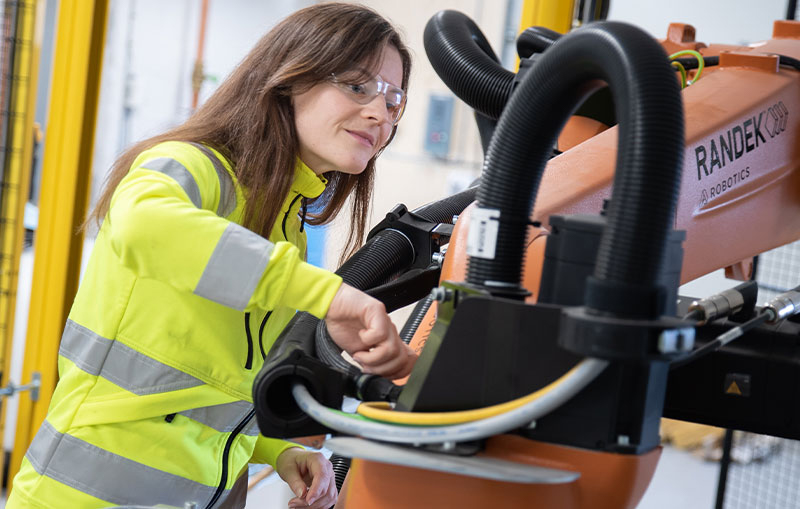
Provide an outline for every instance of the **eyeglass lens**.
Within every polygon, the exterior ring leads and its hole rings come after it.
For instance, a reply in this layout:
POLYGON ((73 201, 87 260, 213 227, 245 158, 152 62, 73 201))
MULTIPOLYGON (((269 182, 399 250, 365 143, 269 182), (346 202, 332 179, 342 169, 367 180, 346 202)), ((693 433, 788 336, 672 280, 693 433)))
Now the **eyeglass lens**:
POLYGON ((334 82, 355 101, 361 104, 367 104, 373 100, 377 95, 382 93, 385 97, 386 105, 388 111, 393 122, 397 122, 403 110, 405 97, 405 93, 401 89, 383 81, 376 77, 368 81, 359 84, 334 82))

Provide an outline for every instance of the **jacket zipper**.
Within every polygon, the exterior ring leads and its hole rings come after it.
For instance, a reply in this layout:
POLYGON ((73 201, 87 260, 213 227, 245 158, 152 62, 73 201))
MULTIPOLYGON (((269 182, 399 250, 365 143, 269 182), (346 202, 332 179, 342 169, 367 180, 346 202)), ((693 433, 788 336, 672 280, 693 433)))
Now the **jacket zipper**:
POLYGON ((222 459, 222 470, 220 483, 210 501, 207 505, 205 509, 211 509, 213 506, 219 499, 224 491, 228 475, 228 461, 230 450, 233 444, 234 439, 238 436, 255 414, 255 408, 252 408, 244 418, 243 420, 238 423, 227 439, 223 452, 222 459))
MULTIPOLYGON (((282 232, 286 241, 288 241, 288 237, 286 231, 286 222, 290 213, 292 208, 298 199, 305 198, 299 192, 291 202, 287 211, 286 212, 282 221, 282 232)), ((305 219, 305 205, 303 208, 303 223, 305 219)), ((301 223, 300 231, 303 231, 303 224, 301 223)))
MULTIPOLYGON (((248 311, 245 315, 245 328, 248 346, 248 351, 245 365, 245 369, 252 369, 254 345, 249 325, 250 314, 248 311)), ((282 221, 282 232, 286 241, 288 241, 288 237, 286 231, 286 224, 290 211, 298 199, 303 199, 303 210, 300 231, 303 231, 303 224, 305 220, 306 212, 306 208, 305 197, 298 193, 291 201, 282 221)), ((263 360, 266 356, 263 345, 263 332, 265 325, 271 314, 271 310, 264 318, 259 329, 259 345, 263 360)))
POLYGON ((248 348, 247 356, 245 365, 245 369, 249 370, 252 369, 253 359, 253 354, 254 346, 249 323, 250 319, 250 313, 246 312, 244 316, 245 326, 248 348))
POLYGON ((266 355, 263 344, 263 332, 267 321, 270 317, 273 311, 269 311, 265 316, 260 326, 259 331, 259 345, 262 357, 262 360, 265 359, 266 355))

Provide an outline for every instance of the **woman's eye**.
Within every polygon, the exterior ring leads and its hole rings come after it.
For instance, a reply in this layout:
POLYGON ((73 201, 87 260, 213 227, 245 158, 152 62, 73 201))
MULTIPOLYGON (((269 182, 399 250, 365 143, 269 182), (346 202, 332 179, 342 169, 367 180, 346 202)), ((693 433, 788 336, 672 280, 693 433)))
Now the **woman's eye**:
POLYGON ((350 84, 349 87, 349 91, 354 94, 359 95, 364 95, 366 92, 366 87, 362 84, 350 84))

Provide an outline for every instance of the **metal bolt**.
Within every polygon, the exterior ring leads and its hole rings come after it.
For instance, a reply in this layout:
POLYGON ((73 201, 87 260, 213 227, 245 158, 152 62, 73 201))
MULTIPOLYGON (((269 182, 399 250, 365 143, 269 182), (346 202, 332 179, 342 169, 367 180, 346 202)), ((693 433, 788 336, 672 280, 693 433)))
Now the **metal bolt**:
POLYGON ((440 266, 443 264, 444 259, 444 255, 439 252, 437 252, 432 254, 432 262, 433 262, 440 266))
POLYGON ((626 446, 630 445, 630 437, 626 435, 619 435, 617 438, 617 443, 622 446, 626 446))
POLYGON ((431 292, 431 296, 434 301, 444 302, 450 299, 452 295, 452 291, 445 288, 441 286, 433 288, 431 292))
POLYGON ((456 224, 457 221, 459 217, 459 215, 453 215, 452 218, 452 224, 456 224))
POLYGON ((18 392, 26 391, 30 391, 30 397, 32 401, 38 401, 39 390, 41 383, 41 375, 37 372, 32 373, 31 381, 27 384, 17 386, 13 382, 9 382, 7 386, 0 389, 0 397, 5 396, 12 396, 18 392))

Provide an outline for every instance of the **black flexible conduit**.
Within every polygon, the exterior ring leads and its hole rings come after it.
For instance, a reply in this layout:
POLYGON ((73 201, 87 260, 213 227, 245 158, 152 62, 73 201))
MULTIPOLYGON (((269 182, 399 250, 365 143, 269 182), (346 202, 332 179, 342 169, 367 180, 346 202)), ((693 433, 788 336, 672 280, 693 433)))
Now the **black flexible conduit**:
POLYGON ((444 223, 448 223, 452 221, 453 217, 462 213, 464 209, 476 199, 479 184, 473 183, 468 189, 431 203, 423 205, 412 211, 415 214, 431 222, 444 223))
POLYGON ((433 297, 429 295, 416 304, 410 315, 399 334, 401 339, 405 344, 409 344, 430 307, 433 301, 433 297))
MULTIPOLYGON (((363 290, 379 285, 402 268, 410 266, 414 258, 414 251, 407 237, 398 231, 390 230, 384 230, 373 237, 335 272, 342 277, 343 282, 358 289, 363 290)), ((342 351, 340 347, 333 342, 328 333, 324 321, 320 320, 316 327, 315 341, 317 357, 328 365, 346 372, 358 373, 341 355, 342 351)))
POLYGON ((360 249, 335 272, 341 276, 344 282, 358 289, 366 289, 384 282, 399 270, 413 263, 414 251, 406 236, 395 230, 384 230, 367 241, 364 246, 360 249))
POLYGON ((667 235, 673 223, 684 150, 684 127, 680 90, 663 49, 650 35, 633 26, 617 22, 598 22, 576 30, 562 37, 541 55, 517 88, 502 116, 486 157, 478 199, 479 208, 499 211, 495 257, 491 259, 469 256, 467 282, 491 289, 501 287, 519 290, 528 220, 550 152, 565 122, 582 99, 604 81, 609 83, 619 120, 618 154, 607 226, 601 241, 594 275, 587 284, 587 306, 595 310, 650 316, 660 313, 656 304, 663 291, 655 282, 663 261, 667 235), (620 309, 620 299, 633 308, 620 309))
POLYGON ((498 119, 512 92, 515 74, 499 65, 499 61, 487 40, 476 24, 460 11, 446 10, 438 13, 427 22, 424 32, 424 44, 427 55, 434 69, 446 85, 461 99, 478 112, 492 119, 498 119))
MULTIPOLYGON (((517 39, 517 50, 522 60, 519 74, 515 74, 503 68, 481 31, 469 17, 457 11, 442 11, 433 17, 426 26, 424 40, 426 52, 436 72, 457 96, 473 108, 484 154, 488 153, 488 146, 496 127, 496 122, 516 86, 529 66, 529 58, 548 49, 562 34, 543 27, 529 27, 517 39)), ((599 90, 585 101, 575 113, 597 120, 609 126, 617 124, 608 90, 599 90)))
POLYGON ((341 489, 350 467, 351 459, 343 456, 332 454, 330 460, 334 474, 336 487, 338 492, 341 492, 341 489))
MULTIPOLYGON (((414 254, 413 249, 405 235, 393 230, 383 230, 373 237, 335 272, 342 277, 344 282, 360 290, 366 290, 387 281, 390 277, 412 265, 414 254)), ((475 200, 478 187, 474 186, 448 197, 426 204, 411 212, 433 223, 449 223, 471 203, 475 200)))
POLYGON ((526 29, 519 35, 516 42, 517 52, 521 59, 528 58, 537 53, 542 53, 558 40, 562 34, 548 28, 539 26, 534 26, 526 29))

